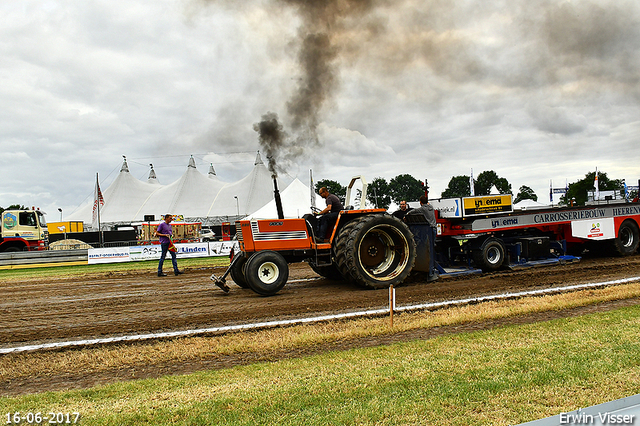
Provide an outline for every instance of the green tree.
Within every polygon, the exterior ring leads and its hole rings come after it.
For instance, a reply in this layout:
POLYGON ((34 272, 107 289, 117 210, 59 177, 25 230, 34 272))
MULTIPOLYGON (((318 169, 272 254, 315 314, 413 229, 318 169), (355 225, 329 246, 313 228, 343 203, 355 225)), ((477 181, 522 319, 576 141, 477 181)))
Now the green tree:
POLYGON ((12 205, 11 205, 6 208, 4 208, 0 207, 0 214, 6 210, 25 210, 28 208, 23 205, 18 204, 14 204, 12 205))
POLYGON ((380 208, 388 209, 391 203, 391 199, 389 185, 385 179, 381 177, 377 177, 367 186, 367 200, 373 205, 380 208))
POLYGON ((323 179, 316 182, 315 187, 315 191, 319 192, 319 188, 326 187, 329 192, 337 196, 344 205, 346 194, 346 187, 340 184, 339 182, 327 179, 323 179))
POLYGON ((511 188, 511 184, 504 178, 499 177, 493 170, 485 171, 479 174, 476 180, 474 185, 475 191, 475 195, 490 195, 491 188, 494 184, 501 194, 510 194, 512 190, 511 188))
POLYGON ((389 183, 389 191, 391 199, 398 205, 401 200, 413 201, 418 200, 421 195, 424 195, 424 190, 422 182, 408 174, 401 174, 391 179, 389 183))
MULTIPOLYGON (((584 205, 588 199, 588 191, 592 191, 595 190, 595 171, 586 174, 584 179, 569 184, 567 193, 561 197, 560 202, 562 204, 569 204, 570 199, 575 198, 575 205, 584 205)), ((599 171, 598 173, 599 191, 610 190, 618 190, 623 189, 622 179, 609 179, 606 173, 599 171)))
POLYGON ((524 185, 519 188, 519 191, 514 201, 513 200, 514 204, 526 199, 530 199, 534 201, 535 201, 539 200, 533 189, 525 185, 524 185))
POLYGON ((467 197, 471 195, 470 188, 470 176, 455 176, 450 179, 448 186, 441 194, 441 198, 458 198, 467 197))

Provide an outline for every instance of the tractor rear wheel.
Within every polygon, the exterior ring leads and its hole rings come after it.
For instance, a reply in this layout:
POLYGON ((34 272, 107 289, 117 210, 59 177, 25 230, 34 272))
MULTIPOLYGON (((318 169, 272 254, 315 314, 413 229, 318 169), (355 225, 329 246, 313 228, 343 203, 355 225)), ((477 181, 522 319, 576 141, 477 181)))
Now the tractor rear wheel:
POLYGON ((312 269, 315 272, 319 275, 330 280, 339 281, 344 280, 344 278, 335 264, 318 266, 310 262, 309 265, 312 269))
POLYGON ((613 241, 613 247, 616 253, 622 256, 630 255, 636 252, 640 243, 640 234, 637 224, 632 220, 625 220, 621 225, 618 231, 618 236, 613 241))
POLYGON ((283 288, 287 281, 289 272, 288 264, 281 254, 274 251, 261 251, 252 255, 247 261, 244 270, 244 276, 250 288, 255 292, 261 295, 267 296, 274 295, 283 288))
POLYGON ((416 251, 415 241, 408 227, 402 222, 396 218, 387 214, 371 214, 353 220, 344 226, 338 237, 334 251, 336 262, 341 273, 345 278, 361 286, 375 289, 388 287, 402 283, 410 273, 415 263, 416 251))

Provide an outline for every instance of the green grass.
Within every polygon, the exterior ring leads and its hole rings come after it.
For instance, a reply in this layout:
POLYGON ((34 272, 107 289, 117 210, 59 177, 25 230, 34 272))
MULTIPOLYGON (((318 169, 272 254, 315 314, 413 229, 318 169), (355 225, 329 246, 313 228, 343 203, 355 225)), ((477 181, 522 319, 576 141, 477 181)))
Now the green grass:
POLYGON ((301 425, 454 425, 515 424, 640 393, 640 342, 638 335, 640 306, 561 320, 446 336, 424 341, 413 341, 385 346, 327 353, 315 356, 158 379, 121 383, 87 390, 30 395, 16 398, 0 398, 0 413, 37 411, 81 412, 81 424, 112 425, 160 424, 301 425))
MULTIPOLYGON (((59 277, 88 275, 90 274, 135 272, 136 271, 153 271, 157 270, 158 260, 150 260, 148 261, 130 262, 67 266, 57 266, 23 269, 12 269, 0 270, 0 281, 25 279, 59 277)), ((178 260, 180 268, 197 268, 223 266, 229 266, 229 259, 226 255, 221 257, 181 258, 178 260)))

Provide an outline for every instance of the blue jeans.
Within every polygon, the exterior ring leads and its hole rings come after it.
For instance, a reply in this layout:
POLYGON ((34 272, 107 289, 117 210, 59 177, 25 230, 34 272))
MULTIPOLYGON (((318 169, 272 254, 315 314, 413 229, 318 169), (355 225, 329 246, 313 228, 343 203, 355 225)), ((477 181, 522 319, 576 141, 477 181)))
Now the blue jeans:
POLYGON ((318 237, 322 239, 327 238, 327 233, 330 227, 333 227, 340 212, 330 212, 320 216, 319 221, 318 237))
MULTIPOLYGON (((171 243, 161 243, 161 255, 158 266, 158 273, 162 273, 163 264, 169 247, 171 243)), ((177 259, 176 258, 176 253, 172 251, 168 252, 170 253, 172 261, 174 272, 178 271, 177 259)))
POLYGON ((437 228, 431 228, 430 231, 429 241, 430 251, 430 268, 429 275, 434 275, 437 271, 435 265, 435 242, 437 235, 437 228))

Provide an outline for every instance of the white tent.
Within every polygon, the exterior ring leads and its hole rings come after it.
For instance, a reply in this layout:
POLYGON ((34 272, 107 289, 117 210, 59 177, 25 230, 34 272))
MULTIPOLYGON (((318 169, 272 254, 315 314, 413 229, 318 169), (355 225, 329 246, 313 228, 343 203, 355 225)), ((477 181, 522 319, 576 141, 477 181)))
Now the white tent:
MULTIPOLYGON (((273 181, 269 172, 258 153, 252 170, 247 176, 233 183, 225 183, 218 178, 211 164, 208 175, 204 175, 197 170, 195 161, 192 157, 184 174, 176 181, 167 185, 160 185, 152 165, 148 180, 144 183, 130 175, 125 158, 120 172, 114 181, 103 193, 105 205, 100 208, 101 224, 117 224, 141 221, 145 215, 153 215, 157 217, 167 213, 182 215, 187 220, 213 224, 236 219, 254 212, 273 199, 273 181)), ((68 220, 84 222, 89 225, 92 221, 93 199, 82 207, 68 216, 68 220)))
POLYGON ((540 203, 536 201, 529 199, 524 199, 519 202, 514 204, 513 206, 514 210, 527 210, 540 209, 549 208, 550 206, 546 204, 540 203))
MULTIPOLYGON (((131 175, 129 171, 127 163, 125 159, 118 175, 114 181, 107 189, 103 191, 104 204, 100 209, 100 218, 102 223, 113 222, 128 222, 142 220, 139 216, 139 211, 144 202, 157 190, 162 187, 158 184, 142 182, 131 175)), ((74 221, 82 221, 91 225, 93 214, 93 199, 90 202, 68 216, 67 220, 74 221)))
POLYGON ((273 180, 270 173, 258 154, 254 167, 248 175, 235 183, 227 184, 217 193, 213 203, 209 204, 209 208, 206 216, 242 216, 250 214, 259 209, 273 198, 274 191, 273 180))
POLYGON ((206 216, 210 206, 218 193, 225 183, 218 181, 220 180, 208 178, 197 170, 194 159, 190 158, 187 169, 183 175, 176 181, 168 185, 162 187, 152 194, 139 208, 139 216, 134 220, 142 220, 143 215, 154 215, 157 217, 167 213, 179 214, 188 217, 193 217, 206 216))
MULTIPOLYGON (((309 187, 296 178, 288 187, 282 190, 280 194, 285 218, 299 218, 308 213, 311 213, 311 199, 309 187)), ((244 220, 257 219, 272 219, 278 217, 276 205, 274 198, 258 210, 244 218, 244 220)), ((318 194, 314 193, 316 200, 316 206, 321 206, 323 200, 318 194)))
POLYGON ((158 185, 161 183, 158 180, 154 170, 152 164, 150 164, 150 172, 148 178, 147 183, 158 185))

